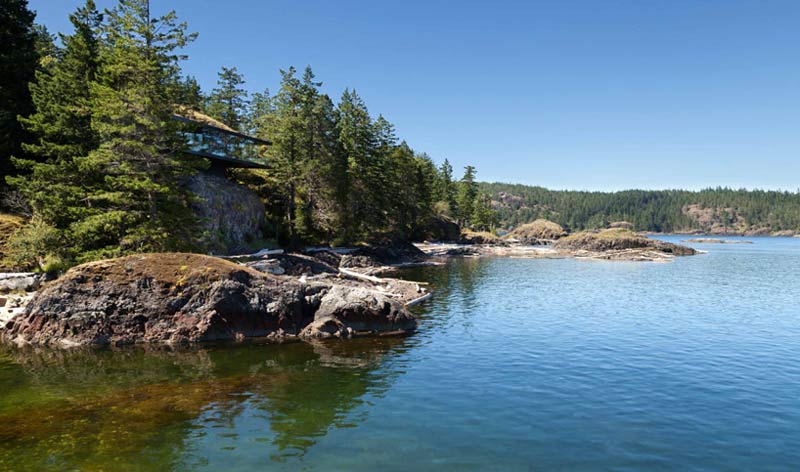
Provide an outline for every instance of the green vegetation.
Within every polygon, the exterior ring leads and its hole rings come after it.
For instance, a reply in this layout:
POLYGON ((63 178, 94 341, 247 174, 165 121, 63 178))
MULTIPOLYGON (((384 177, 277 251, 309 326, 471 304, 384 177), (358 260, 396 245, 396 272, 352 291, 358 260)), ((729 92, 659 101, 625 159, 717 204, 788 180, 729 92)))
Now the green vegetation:
POLYGON ((694 231, 730 232, 800 230, 800 193, 755 190, 751 191, 722 188, 708 189, 696 192, 677 190, 654 191, 638 190, 615 192, 557 191, 531 186, 496 183, 480 183, 481 190, 492 196, 501 227, 511 228, 541 218, 556 222, 572 230, 607 228, 613 222, 625 221, 632 223, 635 230, 661 232, 694 231))
POLYGON ((267 91, 249 96, 243 87, 245 80, 235 67, 220 70, 218 86, 206 96, 193 78, 184 76, 179 64, 187 58, 180 51, 196 37, 172 12, 157 18, 151 17, 149 0, 120 0, 116 7, 101 14, 90 0, 70 16, 74 31, 57 42, 34 20, 25 0, 11 0, 0 5, 0 36, 4 45, 0 55, 0 134, 0 179, 4 186, 1 207, 24 216, 30 223, 7 240, 5 257, 17 267, 59 268, 90 260, 137 252, 204 251, 207 243, 191 206, 196 196, 185 189, 186 178, 209 167, 208 161, 185 154, 184 123, 172 118, 180 110, 200 110, 235 130, 273 141, 265 150, 269 169, 228 171, 230 177, 254 189, 266 203, 267 236, 288 245, 331 243, 348 244, 378 238, 405 239, 427 237, 437 218, 455 218, 463 227, 489 231, 496 221, 488 196, 478 190, 475 167, 469 166, 460 182, 453 181, 453 170, 446 161, 438 170, 431 159, 397 138, 392 124, 381 115, 373 116, 356 90, 345 90, 337 104, 322 91, 309 66, 300 77, 293 66, 281 72, 281 85, 274 97, 267 91))

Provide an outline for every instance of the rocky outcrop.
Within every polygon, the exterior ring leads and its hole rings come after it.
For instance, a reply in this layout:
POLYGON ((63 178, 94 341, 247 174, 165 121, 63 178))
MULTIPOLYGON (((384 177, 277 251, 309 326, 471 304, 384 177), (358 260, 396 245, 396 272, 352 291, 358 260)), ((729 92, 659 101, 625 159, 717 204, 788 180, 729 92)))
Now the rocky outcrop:
POLYGON ((443 216, 430 217, 426 226, 420 232, 421 234, 415 235, 415 239, 420 240, 451 241, 455 241, 459 240, 461 234, 461 230, 458 224, 450 218, 443 216))
MULTIPOLYGON (((358 248, 348 254, 342 255, 339 263, 339 267, 347 268, 360 267, 371 267, 386 266, 398 264, 404 264, 424 261, 427 255, 412 244, 404 241, 388 241, 382 241, 374 242, 368 246, 358 248)), ((315 254, 316 258, 320 256, 315 254)))
POLYGON ((459 242, 462 244, 502 244, 505 242, 496 235, 490 232, 465 230, 462 234, 459 242))
POLYGON ((632 230, 634 229, 634 225, 632 223, 625 221, 617 221, 609 223, 609 228, 614 229, 623 229, 632 230))
POLYGON ((281 340, 303 337, 318 337, 410 332, 417 322, 403 307, 386 296, 367 289, 359 290, 343 287, 334 280, 311 281, 304 283, 294 278, 270 275, 224 260, 203 255, 170 253, 140 255, 95 262, 76 267, 38 292, 23 313, 11 320, 0 333, 1 338, 7 342, 55 345, 114 345, 138 343, 184 343, 264 337, 281 340))
POLYGON ((697 254, 695 249, 645 237, 624 229, 610 229, 593 233, 589 231, 574 234, 559 240, 553 246, 560 250, 602 252, 636 249, 652 250, 667 254, 680 256, 697 254))
POLYGON ((265 208, 258 195, 246 187, 231 180, 222 175, 211 172, 201 172, 186 180, 186 187, 198 197, 192 204, 192 209, 200 220, 205 242, 211 252, 218 254, 228 254, 244 251, 262 236, 261 231, 264 221, 265 208))
POLYGON ((690 239, 682 240, 682 242, 690 243, 707 244, 753 244, 753 242, 748 240, 727 240, 712 238, 694 238, 690 239))
POLYGON ((397 333, 411 331, 416 325, 414 318, 397 302, 385 295, 363 287, 354 288, 343 286, 334 286, 323 297, 312 322, 302 332, 300 337, 309 338, 348 337, 362 331, 376 331, 386 333, 397 333))
POLYGON ((567 233, 561 225, 545 219, 537 219, 535 221, 521 225, 509 233, 506 237, 511 240, 524 244, 530 244, 534 245, 538 244, 549 243, 567 235, 567 233))

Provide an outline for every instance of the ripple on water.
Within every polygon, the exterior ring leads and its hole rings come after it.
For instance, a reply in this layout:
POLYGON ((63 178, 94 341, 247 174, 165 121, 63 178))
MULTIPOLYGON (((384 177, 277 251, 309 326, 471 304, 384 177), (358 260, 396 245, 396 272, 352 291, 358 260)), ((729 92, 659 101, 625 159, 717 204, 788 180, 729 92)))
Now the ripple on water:
POLYGON ((34 350, 0 351, 0 469, 39 470, 117 468, 127 470, 490 470, 795 470, 800 460, 800 328, 797 306, 800 295, 800 240, 757 239, 755 244, 712 247, 707 254, 663 264, 521 259, 464 259, 442 267, 409 270, 405 276, 432 281, 437 297, 420 308, 420 331, 408 338, 275 346, 252 345, 186 350, 79 351, 68 354, 34 350))

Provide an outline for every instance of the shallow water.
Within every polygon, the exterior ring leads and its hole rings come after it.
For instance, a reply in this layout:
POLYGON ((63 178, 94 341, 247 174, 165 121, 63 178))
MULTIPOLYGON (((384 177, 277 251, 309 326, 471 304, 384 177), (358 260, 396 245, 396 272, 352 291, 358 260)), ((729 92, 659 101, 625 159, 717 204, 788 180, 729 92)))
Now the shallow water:
POLYGON ((800 452, 800 238, 752 238, 754 245, 693 245, 709 253, 662 263, 518 259, 464 259, 442 267, 408 271, 406 277, 432 281, 437 291, 432 303, 419 309, 422 322, 417 334, 403 339, 361 340, 315 344, 219 346, 189 350, 135 349, 92 351, 0 350, 0 470, 524 470, 709 470, 797 470, 800 452))

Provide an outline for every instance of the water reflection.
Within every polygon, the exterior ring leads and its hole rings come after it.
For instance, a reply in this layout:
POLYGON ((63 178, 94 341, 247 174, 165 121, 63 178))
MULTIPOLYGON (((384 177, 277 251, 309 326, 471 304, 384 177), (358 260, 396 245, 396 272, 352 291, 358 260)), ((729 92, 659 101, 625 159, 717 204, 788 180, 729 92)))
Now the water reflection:
POLYGON ((222 346, 199 349, 140 348, 119 350, 63 350, 2 348, 0 356, 0 470, 60 470, 110 468, 115 464, 126 470, 155 470, 197 468, 210 463, 209 451, 234 448, 240 434, 248 434, 252 440, 263 444, 271 459, 280 461, 303 456, 329 428, 350 427, 364 418, 349 414, 368 396, 380 396, 403 369, 392 360, 406 349, 406 339, 397 338, 311 344, 222 346))

